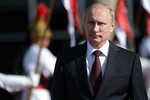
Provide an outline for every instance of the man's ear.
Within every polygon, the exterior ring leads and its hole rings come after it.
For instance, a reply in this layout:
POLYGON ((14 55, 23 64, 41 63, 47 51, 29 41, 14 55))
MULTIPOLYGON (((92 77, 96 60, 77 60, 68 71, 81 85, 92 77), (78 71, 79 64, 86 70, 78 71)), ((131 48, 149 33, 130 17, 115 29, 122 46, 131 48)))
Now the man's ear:
POLYGON ((113 21, 111 27, 110 32, 113 32, 114 29, 116 24, 116 21, 113 21))

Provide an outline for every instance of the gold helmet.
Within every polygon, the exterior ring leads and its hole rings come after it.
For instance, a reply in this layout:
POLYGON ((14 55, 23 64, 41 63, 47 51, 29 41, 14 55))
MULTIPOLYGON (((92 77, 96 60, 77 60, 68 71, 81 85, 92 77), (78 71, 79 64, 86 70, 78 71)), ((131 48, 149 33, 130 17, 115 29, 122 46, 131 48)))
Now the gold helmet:
POLYGON ((31 41, 34 42, 35 42, 36 39, 41 38, 47 38, 51 39, 52 37, 52 33, 50 29, 51 28, 48 28, 46 23, 42 20, 39 20, 39 21, 35 23, 34 27, 32 27, 32 29, 30 33, 31 41))
POLYGON ((29 29, 31 41, 34 42, 39 38, 49 38, 49 40, 52 36, 52 33, 50 29, 49 27, 48 29, 48 25, 47 21, 49 12, 49 8, 43 3, 38 3, 38 4, 36 8, 36 13, 35 17, 31 20, 28 27, 29 29))

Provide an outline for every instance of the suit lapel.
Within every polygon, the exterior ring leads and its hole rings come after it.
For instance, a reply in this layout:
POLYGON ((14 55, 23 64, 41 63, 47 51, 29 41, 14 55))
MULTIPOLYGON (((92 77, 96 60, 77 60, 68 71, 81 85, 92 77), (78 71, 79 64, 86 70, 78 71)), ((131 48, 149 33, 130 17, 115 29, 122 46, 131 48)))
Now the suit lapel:
POLYGON ((110 47, 109 52, 108 56, 109 54, 107 61, 106 69, 104 75, 103 79, 102 80, 101 86, 100 86, 95 100, 98 100, 98 98, 103 98, 103 94, 107 85, 108 84, 110 79, 111 79, 112 74, 115 73, 115 72, 117 61, 120 61, 118 60, 120 56, 121 55, 117 52, 119 52, 119 49, 110 42, 110 47))
POLYGON ((79 77, 79 81, 83 89, 83 92, 87 94, 88 95, 92 95, 93 97, 94 94, 91 87, 88 77, 87 73, 87 69, 86 66, 87 68, 86 63, 86 44, 88 43, 84 43, 82 47, 80 52, 82 52, 82 53, 78 59, 76 60, 76 64, 77 70, 79 77))

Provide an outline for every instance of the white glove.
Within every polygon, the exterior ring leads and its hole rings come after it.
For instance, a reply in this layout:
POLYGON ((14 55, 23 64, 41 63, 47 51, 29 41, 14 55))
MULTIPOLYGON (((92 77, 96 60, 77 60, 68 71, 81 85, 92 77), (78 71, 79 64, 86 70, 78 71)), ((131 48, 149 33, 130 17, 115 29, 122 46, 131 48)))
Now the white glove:
POLYGON ((38 85, 40 81, 40 74, 38 73, 31 72, 29 76, 30 77, 32 82, 32 86, 34 87, 38 85))

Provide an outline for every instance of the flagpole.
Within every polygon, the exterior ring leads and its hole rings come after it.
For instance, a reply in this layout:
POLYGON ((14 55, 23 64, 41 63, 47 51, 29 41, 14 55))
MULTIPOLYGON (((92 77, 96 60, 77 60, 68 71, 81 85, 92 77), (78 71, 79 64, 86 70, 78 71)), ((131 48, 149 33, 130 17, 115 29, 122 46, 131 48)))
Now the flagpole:
POLYGON ((49 11, 48 19, 47 24, 47 25, 51 23, 51 20, 53 11, 55 0, 49 0, 51 1, 50 4, 49 9, 52 11, 49 11))

